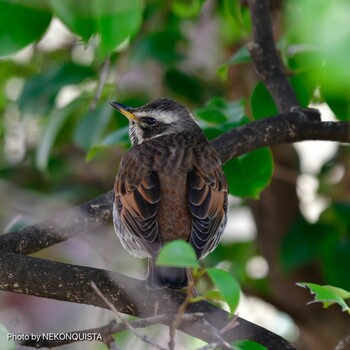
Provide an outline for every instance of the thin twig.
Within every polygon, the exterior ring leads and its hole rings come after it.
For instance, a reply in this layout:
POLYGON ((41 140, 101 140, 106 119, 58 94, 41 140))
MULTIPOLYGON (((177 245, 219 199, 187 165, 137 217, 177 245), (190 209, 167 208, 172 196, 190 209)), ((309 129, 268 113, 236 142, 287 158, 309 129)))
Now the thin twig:
POLYGON ((346 349, 346 347, 349 343, 350 345, 350 335, 348 335, 348 336, 341 340, 337 345, 335 349, 336 350, 341 350, 346 349))
POLYGON ((238 320, 239 319, 238 315, 234 315, 234 316, 225 326, 220 329, 219 334, 221 334, 221 335, 228 331, 233 329, 239 325, 238 320))
POLYGON ((206 328, 211 335, 213 339, 215 339, 217 343, 219 343, 222 348, 226 350, 231 350, 233 349, 231 345, 222 337, 220 331, 215 327, 211 324, 205 320, 203 322, 206 328))
POLYGON ((182 319, 188 305, 193 295, 193 293, 195 286, 194 280, 191 278, 187 288, 187 293, 186 297, 184 301, 180 306, 174 320, 169 327, 169 333, 170 337, 169 342, 169 350, 174 350, 175 348, 175 338, 176 330, 181 322, 182 319))
POLYGON ((159 345, 159 344, 151 339, 147 336, 138 332, 127 320, 122 318, 119 313, 117 309, 115 307, 106 297, 100 290, 92 280, 91 285, 91 286, 96 293, 105 303, 108 307, 115 315, 118 320, 125 324, 128 329, 139 339, 145 343, 146 343, 150 345, 159 350, 167 350, 159 345))

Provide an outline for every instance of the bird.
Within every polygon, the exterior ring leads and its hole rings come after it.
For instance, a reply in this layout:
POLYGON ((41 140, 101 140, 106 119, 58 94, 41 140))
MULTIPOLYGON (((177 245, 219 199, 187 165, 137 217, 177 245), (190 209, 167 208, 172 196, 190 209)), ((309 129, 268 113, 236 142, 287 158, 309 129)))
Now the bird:
POLYGON ((123 247, 136 258, 148 258, 147 288, 152 290, 160 288, 181 289, 188 287, 191 276, 188 269, 178 267, 156 266, 155 261, 162 247, 173 240, 185 240, 193 247, 198 259, 202 259, 215 249, 221 239, 227 220, 227 205, 228 187, 219 155, 207 139, 191 113, 185 106, 168 98, 159 98, 143 106, 135 108, 116 102, 109 102, 112 106, 129 120, 129 135, 132 146, 122 158, 114 185, 113 218, 114 227, 123 247))

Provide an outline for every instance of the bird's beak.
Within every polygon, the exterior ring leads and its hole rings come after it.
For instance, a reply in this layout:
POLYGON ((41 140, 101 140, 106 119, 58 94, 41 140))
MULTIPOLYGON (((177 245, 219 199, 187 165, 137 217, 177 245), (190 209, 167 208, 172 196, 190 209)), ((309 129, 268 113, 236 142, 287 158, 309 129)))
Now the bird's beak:
POLYGON ((131 121, 139 122, 139 118, 137 118, 134 114, 130 112, 130 108, 129 107, 124 105, 117 102, 110 102, 110 105, 116 109, 122 114, 126 117, 131 121))

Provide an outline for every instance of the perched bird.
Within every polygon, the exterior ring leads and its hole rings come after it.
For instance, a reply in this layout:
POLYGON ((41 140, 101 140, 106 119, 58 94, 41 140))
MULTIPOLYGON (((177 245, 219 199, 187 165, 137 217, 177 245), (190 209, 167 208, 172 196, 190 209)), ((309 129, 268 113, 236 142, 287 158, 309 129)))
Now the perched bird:
POLYGON ((122 159, 115 181, 113 215, 115 229, 124 248, 137 258, 149 258, 149 266, 147 285, 150 289, 165 287, 180 289, 187 286, 190 277, 189 272, 182 268, 155 266, 155 259, 163 245, 175 239, 185 240, 193 246, 198 259, 203 258, 217 247, 226 223, 227 199, 227 182, 221 167, 221 161, 217 153, 207 140, 188 109, 173 100, 162 98, 138 108, 131 108, 116 102, 111 102, 112 106, 129 119, 129 134, 132 146, 122 159))

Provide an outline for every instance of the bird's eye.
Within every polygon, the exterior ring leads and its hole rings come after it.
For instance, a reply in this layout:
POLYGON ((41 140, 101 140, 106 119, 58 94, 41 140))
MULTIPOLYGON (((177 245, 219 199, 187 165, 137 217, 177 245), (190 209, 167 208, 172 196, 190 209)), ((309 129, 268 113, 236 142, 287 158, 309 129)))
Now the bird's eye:
POLYGON ((157 122, 158 121, 154 118, 152 117, 143 117, 141 118, 140 118, 142 122, 148 125, 148 126, 152 126, 156 124, 157 122))

